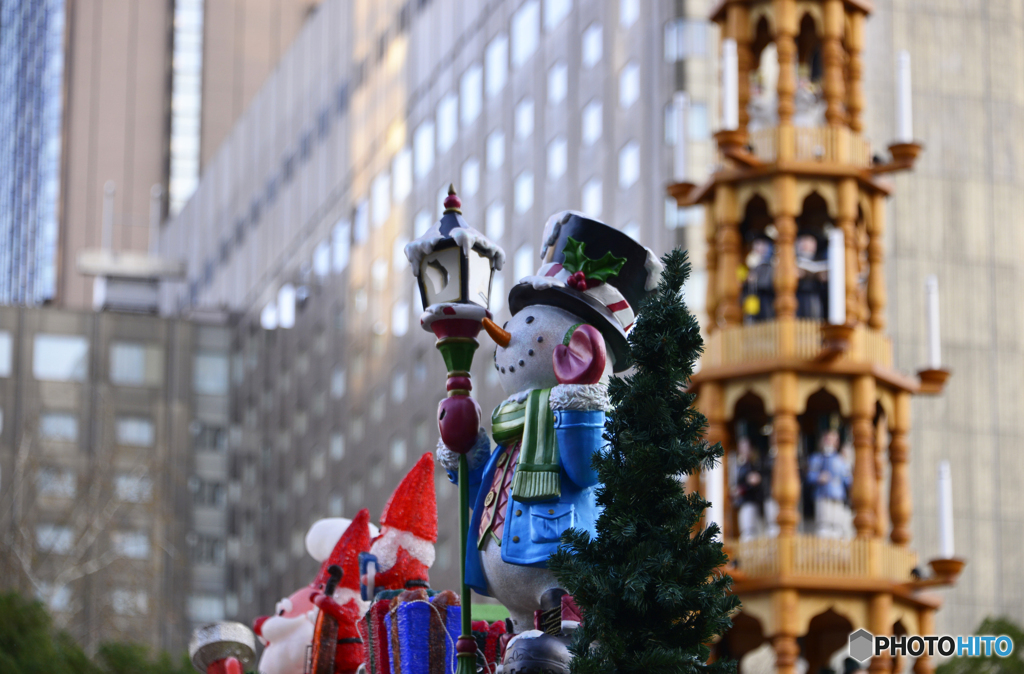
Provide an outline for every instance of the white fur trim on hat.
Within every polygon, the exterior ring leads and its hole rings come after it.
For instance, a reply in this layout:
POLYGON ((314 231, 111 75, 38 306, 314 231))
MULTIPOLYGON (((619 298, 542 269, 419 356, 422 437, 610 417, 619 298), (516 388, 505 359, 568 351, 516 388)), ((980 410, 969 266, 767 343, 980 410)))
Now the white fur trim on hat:
POLYGON ((397 561, 398 549, 403 547, 410 556, 429 568, 434 563, 435 555, 434 543, 415 536, 410 532, 398 530, 388 526, 384 526, 379 537, 373 542, 370 552, 377 557, 380 566, 379 571, 385 571, 393 567, 397 561))
MULTIPOLYGON (((312 525, 305 536, 305 546, 309 555, 318 562, 322 562, 328 558, 341 537, 351 524, 352 520, 341 517, 327 518, 319 520, 312 525)), ((371 540, 380 533, 375 525, 368 523, 371 540)))

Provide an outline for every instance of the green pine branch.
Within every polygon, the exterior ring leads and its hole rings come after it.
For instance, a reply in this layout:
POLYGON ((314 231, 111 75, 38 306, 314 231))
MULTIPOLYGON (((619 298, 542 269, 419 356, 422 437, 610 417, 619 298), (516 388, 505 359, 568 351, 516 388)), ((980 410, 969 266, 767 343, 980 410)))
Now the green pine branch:
POLYGON ((572 593, 585 618, 574 639, 572 674, 651 673, 723 674, 736 670, 733 662, 708 663, 711 642, 731 627, 730 614, 739 607, 738 598, 729 593, 732 579, 719 570, 726 561, 716 525, 700 531, 697 526, 708 503, 700 494, 685 494, 679 478, 712 468, 722 456, 721 445, 710 446, 703 438, 707 420, 692 406, 696 397, 685 390, 703 346, 698 323, 681 300, 681 290, 691 270, 685 253, 677 249, 663 258, 665 268, 659 286, 641 308, 629 338, 635 369, 625 377, 612 379, 609 390, 614 408, 606 428, 609 449, 593 458, 601 481, 596 497, 603 511, 596 524, 597 538, 577 530, 568 532, 549 564, 563 587, 572 593))

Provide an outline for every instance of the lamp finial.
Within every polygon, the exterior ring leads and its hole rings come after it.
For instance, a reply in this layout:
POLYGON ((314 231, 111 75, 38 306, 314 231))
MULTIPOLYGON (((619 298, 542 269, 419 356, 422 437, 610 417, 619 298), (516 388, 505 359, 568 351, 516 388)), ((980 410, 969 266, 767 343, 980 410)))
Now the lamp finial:
POLYGON ((444 214, 454 213, 461 214, 461 201, 457 195, 453 184, 449 185, 448 195, 444 201, 445 211, 444 209, 444 214))

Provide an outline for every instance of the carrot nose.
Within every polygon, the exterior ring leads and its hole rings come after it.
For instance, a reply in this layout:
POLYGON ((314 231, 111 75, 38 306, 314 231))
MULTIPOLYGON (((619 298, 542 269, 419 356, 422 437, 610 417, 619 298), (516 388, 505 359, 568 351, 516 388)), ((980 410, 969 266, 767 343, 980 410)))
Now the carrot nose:
POLYGON ((500 327, 490 319, 485 317, 482 320, 483 327, 490 337, 500 346, 505 348, 509 345, 511 338, 511 334, 500 327))

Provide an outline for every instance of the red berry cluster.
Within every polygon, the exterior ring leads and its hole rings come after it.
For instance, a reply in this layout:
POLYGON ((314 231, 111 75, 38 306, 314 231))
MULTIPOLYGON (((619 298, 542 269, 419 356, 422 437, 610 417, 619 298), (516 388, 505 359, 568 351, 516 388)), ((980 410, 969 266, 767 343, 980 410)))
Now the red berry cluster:
POLYGON ((595 279, 587 279, 583 271, 577 271, 570 276, 566 281, 566 285, 576 290, 581 292, 588 289, 594 288, 601 285, 602 281, 595 279))

